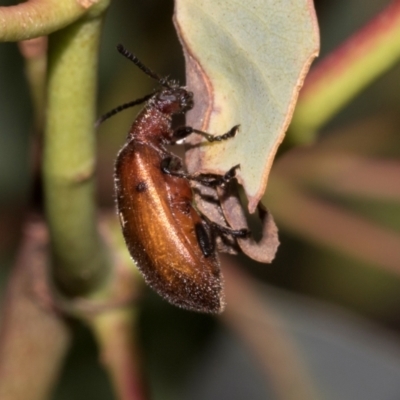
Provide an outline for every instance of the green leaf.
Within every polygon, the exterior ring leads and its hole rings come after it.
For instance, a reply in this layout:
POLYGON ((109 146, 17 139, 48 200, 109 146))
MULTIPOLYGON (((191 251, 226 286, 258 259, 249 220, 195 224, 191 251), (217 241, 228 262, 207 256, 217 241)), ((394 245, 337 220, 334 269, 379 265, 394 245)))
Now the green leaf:
POLYGON ((243 186, 249 201, 249 211, 254 212, 265 190, 270 169, 278 147, 290 122, 298 95, 307 71, 319 48, 319 36, 313 4, 310 0, 249 0, 245 2, 206 0, 176 0, 175 23, 184 48, 187 65, 188 87, 195 92, 195 109, 188 114, 188 124, 214 134, 221 134, 240 123, 240 130, 234 139, 218 143, 207 143, 190 150, 187 157, 188 170, 193 171, 213 172, 223 174, 233 166, 239 164, 238 179, 243 186))

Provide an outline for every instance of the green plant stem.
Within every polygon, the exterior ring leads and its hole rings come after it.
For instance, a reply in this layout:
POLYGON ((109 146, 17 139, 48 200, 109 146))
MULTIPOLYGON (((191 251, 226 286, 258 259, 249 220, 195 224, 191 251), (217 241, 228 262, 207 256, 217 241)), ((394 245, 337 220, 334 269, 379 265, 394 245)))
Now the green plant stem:
POLYGON ((34 112, 34 121, 35 133, 42 133, 45 116, 45 108, 46 104, 45 100, 46 86, 47 49, 47 37, 41 37, 19 42, 20 53, 25 57, 25 73, 30 90, 32 104, 34 112))
POLYGON ((46 211, 52 245, 54 264, 54 274, 57 284, 65 293, 79 295, 87 294, 99 288, 109 269, 109 261, 97 229, 94 195, 95 142, 93 131, 95 117, 97 56, 101 26, 101 16, 82 19, 70 26, 49 36, 49 64, 47 124, 45 131, 44 163, 43 167, 46 211))
POLYGON ((0 7, 0 41, 17 41, 29 39, 40 36, 48 35, 69 25, 87 13, 89 9, 98 7, 96 3, 104 3, 103 0, 99 1, 69 0, 65 0, 61 1, 57 0, 33 0, 13 6, 0 7))
POLYGON ((400 0, 395 0, 385 9, 364 27, 313 69, 307 78, 299 99, 292 122, 289 141, 294 144, 303 144, 313 142, 316 138, 317 130, 339 111, 363 89, 395 64, 400 59, 400 0))

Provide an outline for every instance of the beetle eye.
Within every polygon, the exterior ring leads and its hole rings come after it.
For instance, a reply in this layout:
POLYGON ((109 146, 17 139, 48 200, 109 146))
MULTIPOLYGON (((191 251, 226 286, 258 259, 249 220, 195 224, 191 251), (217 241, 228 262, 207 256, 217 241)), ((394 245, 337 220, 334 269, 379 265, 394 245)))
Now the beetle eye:
POLYGON ((180 107, 182 112, 185 112, 193 108, 194 104, 193 97, 193 93, 191 92, 185 92, 181 97, 180 107))

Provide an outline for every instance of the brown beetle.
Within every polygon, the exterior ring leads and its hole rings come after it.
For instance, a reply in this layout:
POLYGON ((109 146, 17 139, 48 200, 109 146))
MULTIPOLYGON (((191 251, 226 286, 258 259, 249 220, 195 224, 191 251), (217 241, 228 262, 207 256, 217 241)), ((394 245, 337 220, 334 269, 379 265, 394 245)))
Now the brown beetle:
POLYGON ((127 140, 117 156, 115 167, 115 187, 118 212, 125 240, 131 255, 149 285, 159 294, 173 304, 190 310, 213 313, 220 313, 224 307, 222 280, 219 262, 215 247, 215 236, 246 237, 249 233, 247 229, 237 230, 215 224, 195 209, 189 180, 195 180, 204 185, 213 187, 224 184, 235 177, 235 170, 240 166, 235 166, 224 175, 205 174, 191 175, 184 171, 181 160, 166 149, 166 144, 173 144, 192 133, 200 134, 210 141, 229 139, 237 133, 238 125, 223 135, 215 136, 186 126, 172 131, 172 118, 174 114, 185 113, 193 107, 193 93, 180 86, 176 82, 160 77, 145 66, 122 46, 117 45, 118 51, 133 62, 148 75, 159 82, 163 88, 150 95, 118 107, 101 117, 98 123, 125 109, 142 103, 146 103, 131 127, 127 140))

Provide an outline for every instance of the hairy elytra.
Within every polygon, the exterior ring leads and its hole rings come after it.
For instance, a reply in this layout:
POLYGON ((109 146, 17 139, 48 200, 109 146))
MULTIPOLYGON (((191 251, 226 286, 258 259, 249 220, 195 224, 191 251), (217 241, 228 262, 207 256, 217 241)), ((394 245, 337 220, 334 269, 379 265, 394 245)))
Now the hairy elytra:
POLYGON ((174 114, 185 113, 193 107, 193 93, 173 81, 160 77, 140 62, 137 57, 127 51, 122 45, 117 45, 118 51, 133 62, 148 75, 160 83, 161 89, 152 94, 118 107, 101 117, 98 123, 127 108, 144 103, 144 107, 131 126, 126 142, 118 154, 115 165, 115 188, 118 214, 126 244, 133 259, 142 273, 146 282, 160 295, 174 305, 193 311, 212 313, 219 313, 225 308, 223 282, 218 258, 215 247, 215 236, 246 237, 249 233, 246 229, 236 230, 215 224, 194 208, 192 191, 189 181, 194 180, 208 186, 222 185, 235 177, 235 170, 240 166, 235 166, 224 175, 204 174, 191 175, 185 172, 181 160, 166 149, 166 145, 172 144, 192 133, 200 134, 209 141, 229 139, 236 134, 238 126, 234 126, 231 130, 219 137, 188 127, 172 130, 172 118, 174 114))

